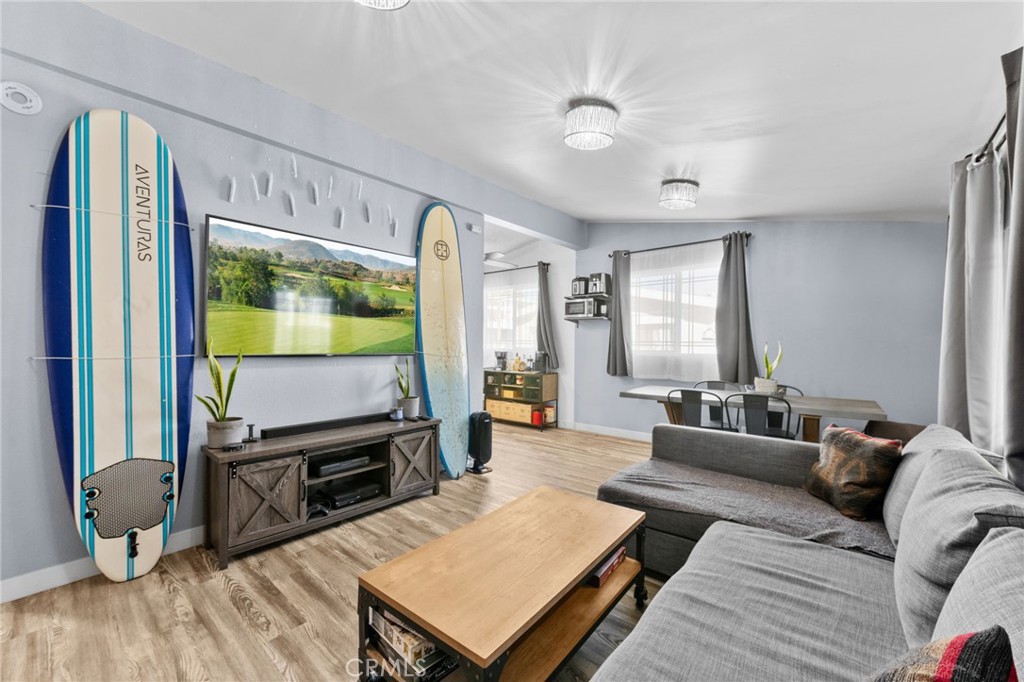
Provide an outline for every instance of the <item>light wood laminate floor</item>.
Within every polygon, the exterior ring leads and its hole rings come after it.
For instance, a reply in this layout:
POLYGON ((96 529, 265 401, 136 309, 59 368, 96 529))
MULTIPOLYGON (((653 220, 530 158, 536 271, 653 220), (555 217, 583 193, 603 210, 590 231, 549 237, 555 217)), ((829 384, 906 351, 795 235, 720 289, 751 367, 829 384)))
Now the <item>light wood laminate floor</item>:
MULTIPOLYGON (((118 585, 98 576, 3 605, 0 632, 0 679, 7 682, 54 679, 92 681, 131 680, 350 680, 357 666, 345 667, 357 652, 357 575, 485 514, 543 483, 593 497, 599 484, 621 468, 649 457, 649 444, 560 429, 540 431, 496 423, 492 474, 443 481, 440 496, 426 496, 233 559, 228 569, 218 572, 213 555, 199 546, 164 557, 150 575, 118 585)), ((561 682, 587 679, 632 628, 640 614, 628 593, 557 678, 561 682)), ((660 584, 650 579, 647 585, 652 597, 660 584)))

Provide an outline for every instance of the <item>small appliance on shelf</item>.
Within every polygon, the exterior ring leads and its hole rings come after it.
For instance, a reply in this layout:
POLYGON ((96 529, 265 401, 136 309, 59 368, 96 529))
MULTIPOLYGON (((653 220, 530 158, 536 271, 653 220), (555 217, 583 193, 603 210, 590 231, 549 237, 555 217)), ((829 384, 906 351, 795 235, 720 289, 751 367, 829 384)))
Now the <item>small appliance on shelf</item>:
POLYGON ((580 276, 573 279, 571 286, 571 292, 572 296, 585 296, 588 292, 588 288, 589 278, 580 276))
POLYGON ((607 273, 591 273, 589 280, 588 289, 587 293, 592 294, 598 294, 611 295, 611 275, 607 273))
POLYGON ((564 318, 568 320, 593 319, 600 319, 608 317, 607 301, 588 297, 586 298, 570 299, 565 301, 565 311, 564 318))

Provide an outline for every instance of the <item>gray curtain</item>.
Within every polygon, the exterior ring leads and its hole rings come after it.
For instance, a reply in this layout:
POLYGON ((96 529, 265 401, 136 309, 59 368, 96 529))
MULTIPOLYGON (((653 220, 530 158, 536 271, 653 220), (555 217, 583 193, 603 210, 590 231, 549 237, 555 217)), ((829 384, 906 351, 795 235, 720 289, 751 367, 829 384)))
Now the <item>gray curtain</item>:
POLYGON ((1003 171, 1000 157, 990 148, 981 150, 954 164, 951 191, 939 374, 939 422, 958 430, 980 447, 997 451, 1001 450, 1004 423, 1002 406, 1003 390, 1001 383, 1003 338, 999 331, 1002 323, 1005 280, 1003 270, 1004 214, 1002 208, 1003 171))
POLYGON ((537 350, 547 353, 547 366, 550 371, 559 368, 559 360, 556 348, 555 331, 552 319, 548 280, 549 263, 538 261, 538 309, 537 332, 537 350))
POLYGON ((749 233, 734 232, 724 237, 724 253, 719 275, 716 317, 716 344, 720 380, 749 385, 758 372, 754 351, 750 320, 746 275, 746 246, 749 233))
POLYGON ((940 351, 938 412, 938 423, 954 428, 970 439, 969 414, 967 391, 967 362, 965 344, 965 313, 964 308, 965 290, 965 241, 967 182, 967 166, 969 159, 964 159, 953 164, 948 223, 947 249, 940 351))
POLYGON ((615 251, 613 255, 612 276, 612 293, 609 307, 610 317, 610 327, 607 366, 607 374, 614 376, 632 376, 632 361, 630 315, 630 263, 628 251, 615 251))
POLYGON ((1024 326, 1024 127, 1021 123, 1021 112, 1024 107, 1024 91, 1021 87, 1022 57, 1024 48, 1020 48, 1002 57, 1007 86, 1007 148, 1009 160, 1010 201, 1007 224, 1006 293, 1005 324, 1004 331, 1007 341, 1004 413, 1005 417, 1004 453, 1009 477, 1020 488, 1024 489, 1024 342, 1021 337, 1024 326))
POLYGON ((1018 487, 1024 488, 1024 349, 1020 338, 1024 323, 1024 173, 1019 113, 1021 93, 1019 86, 1021 50, 1002 58, 1007 82, 1007 146, 997 149, 990 144, 953 165, 939 376, 939 423, 956 428, 978 446, 1005 455, 1008 474, 1018 487))

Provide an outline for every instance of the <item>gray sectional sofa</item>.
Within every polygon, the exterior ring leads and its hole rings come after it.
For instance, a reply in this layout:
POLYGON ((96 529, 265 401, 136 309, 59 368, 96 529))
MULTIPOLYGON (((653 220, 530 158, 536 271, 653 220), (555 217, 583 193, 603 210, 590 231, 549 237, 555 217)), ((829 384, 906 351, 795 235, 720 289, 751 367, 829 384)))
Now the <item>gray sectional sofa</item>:
POLYGON ((646 557, 652 569, 670 577, 648 607, 635 629, 599 669, 594 681, 656 680, 715 681, 760 679, 817 682, 865 679, 897 657, 930 640, 1001 624, 1010 634, 1017 670, 1024 670, 1024 496, 992 464, 992 455, 976 448, 952 430, 932 425, 905 445, 903 458, 885 499, 881 521, 853 522, 800 488, 819 446, 665 424, 654 429, 652 459, 623 471, 600 488, 599 498, 643 510, 648 514, 646 557))

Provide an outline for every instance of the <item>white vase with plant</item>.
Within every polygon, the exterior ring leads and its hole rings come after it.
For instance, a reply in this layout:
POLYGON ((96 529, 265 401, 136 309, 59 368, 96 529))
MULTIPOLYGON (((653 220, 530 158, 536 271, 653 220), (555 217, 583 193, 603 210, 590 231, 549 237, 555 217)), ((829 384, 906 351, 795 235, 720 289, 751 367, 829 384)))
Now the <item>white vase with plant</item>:
POLYGON ((764 393, 775 395, 779 393, 779 383, 777 379, 774 375, 782 359, 783 353, 781 342, 778 342, 778 351, 774 361, 770 360, 768 349, 768 344, 765 343, 763 354, 763 360, 765 368, 765 377, 754 377, 755 392, 764 393))
POLYGON ((411 378, 409 360, 410 359, 406 358, 406 366, 404 374, 396 363, 395 367, 397 378, 397 383, 402 396, 397 402, 399 407, 402 408, 404 417, 409 418, 418 418, 420 413, 419 405, 420 401, 419 397, 415 396, 410 396, 411 384, 411 378))
POLYGON ((239 350, 236 361, 225 383, 223 369, 214 354, 212 343, 207 346, 208 367, 214 394, 206 396, 195 396, 208 410, 213 419, 207 421, 208 447, 212 449, 219 449, 230 443, 242 441, 244 429, 244 420, 240 417, 230 417, 227 412, 237 372, 243 356, 239 350))

